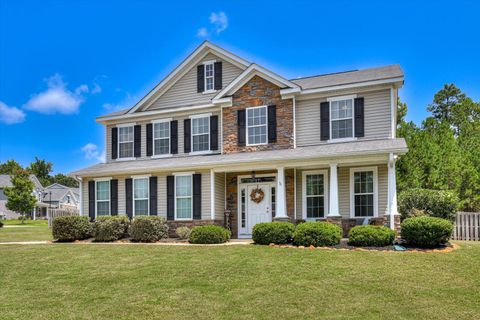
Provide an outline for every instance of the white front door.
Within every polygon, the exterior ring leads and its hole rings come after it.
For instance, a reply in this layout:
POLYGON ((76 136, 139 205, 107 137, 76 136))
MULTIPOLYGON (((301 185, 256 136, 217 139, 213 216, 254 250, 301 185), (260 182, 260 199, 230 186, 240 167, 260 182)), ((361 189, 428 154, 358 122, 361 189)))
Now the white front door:
POLYGON ((242 224, 242 213, 240 216, 239 233, 239 237, 251 237, 253 226, 258 223, 267 222, 272 222, 272 200, 271 191, 272 183, 267 183, 265 184, 250 184, 242 186, 243 194, 244 199, 242 199, 244 206, 244 219, 242 224), (257 188, 263 191, 263 197, 260 202, 252 200, 251 195, 257 188))

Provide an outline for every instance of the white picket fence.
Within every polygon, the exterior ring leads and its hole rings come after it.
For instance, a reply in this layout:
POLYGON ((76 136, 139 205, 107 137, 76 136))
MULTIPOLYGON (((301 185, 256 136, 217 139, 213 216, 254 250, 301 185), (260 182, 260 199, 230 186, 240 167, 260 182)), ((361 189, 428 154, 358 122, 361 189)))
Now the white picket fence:
POLYGON ((51 228, 53 224, 53 220, 58 217, 65 216, 78 216, 79 214, 79 210, 74 208, 70 209, 64 209, 66 208, 59 209, 47 208, 47 214, 48 224, 49 228, 51 228))
POLYGON ((455 240, 480 241, 480 212, 458 212, 456 216, 453 239, 455 240))

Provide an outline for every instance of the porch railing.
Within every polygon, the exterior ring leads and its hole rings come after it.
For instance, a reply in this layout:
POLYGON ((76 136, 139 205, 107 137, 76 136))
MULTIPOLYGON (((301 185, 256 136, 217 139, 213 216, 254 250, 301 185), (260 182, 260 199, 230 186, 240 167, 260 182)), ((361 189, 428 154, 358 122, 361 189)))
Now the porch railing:
POLYGON ((454 231, 453 240, 480 241, 480 212, 458 212, 456 216, 454 227, 454 231))

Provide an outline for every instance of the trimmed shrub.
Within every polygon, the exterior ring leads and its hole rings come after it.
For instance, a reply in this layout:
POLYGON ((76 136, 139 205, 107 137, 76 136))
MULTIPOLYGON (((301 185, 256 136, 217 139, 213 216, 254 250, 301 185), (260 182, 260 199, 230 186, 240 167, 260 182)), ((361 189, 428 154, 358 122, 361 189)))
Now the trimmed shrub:
POLYGON ((105 242, 118 240, 128 235, 128 229, 130 222, 128 217, 124 216, 106 216, 102 217, 98 217, 93 226, 93 230, 92 234, 95 240, 96 241, 105 242))
POLYGON ((297 226, 293 236, 294 244, 302 246, 331 246, 339 244, 342 236, 342 229, 338 225, 330 223, 324 222, 305 222, 297 226))
POLYGON ((166 238, 168 234, 168 227, 166 221, 163 217, 153 216, 138 216, 133 219, 130 225, 129 231, 132 241, 141 242, 155 242, 163 238, 166 238))
POLYGON ((214 225, 205 225, 203 226, 197 226, 192 229, 189 238, 189 242, 193 244, 212 244, 223 243, 227 242, 230 238, 230 231, 220 226, 214 225))
POLYGON ((349 244, 354 246, 377 247, 381 247, 385 246, 392 245, 395 238, 395 232, 387 227, 382 226, 364 225, 360 225, 352 228, 349 233, 349 244))
POLYGON ((447 243, 453 232, 453 223, 447 220, 441 218, 422 216, 424 217, 406 218, 401 224, 401 237, 410 245, 422 247, 435 247, 447 243))
POLYGON ((82 240, 90 237, 92 228, 88 217, 84 216, 65 216, 61 217, 58 217, 53 220, 52 231, 53 238, 58 241, 63 242, 69 242, 77 240, 82 240))
POLYGON ((401 215, 402 220, 412 217, 424 215, 442 218, 452 221, 454 221, 456 212, 457 212, 459 200, 453 191, 422 189, 409 189, 398 194, 398 209, 401 215))
POLYGON ((178 227, 175 231, 178 237, 183 240, 188 239, 190 235, 191 231, 191 229, 185 226, 181 226, 183 227, 178 227))
POLYGON ((267 222, 265 223, 259 223, 254 226, 252 234, 253 241, 257 244, 263 245, 267 245, 271 243, 278 244, 285 244, 291 242, 293 237, 293 234, 295 230, 295 225, 289 222, 267 222))

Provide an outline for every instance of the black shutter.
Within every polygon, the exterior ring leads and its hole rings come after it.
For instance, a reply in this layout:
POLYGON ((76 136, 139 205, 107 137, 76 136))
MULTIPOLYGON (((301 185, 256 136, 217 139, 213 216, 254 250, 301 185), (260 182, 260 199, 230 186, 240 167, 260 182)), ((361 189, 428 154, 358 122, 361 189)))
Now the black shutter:
POLYGON ((135 125, 134 128, 134 157, 141 157, 141 125, 135 125))
POLYGON ((197 92, 200 93, 204 91, 204 65, 202 64, 197 66, 197 92))
POLYGON ((150 207, 150 215, 157 215, 157 176, 153 176, 149 178, 149 189, 150 207))
POLYGON ((88 188, 89 210, 88 209, 90 219, 92 222, 95 218, 95 181, 89 181, 88 184, 88 188))
POLYGON ((174 199, 175 177, 173 176, 167 176, 167 220, 174 220, 174 215, 175 217, 174 210, 175 206, 174 205, 175 199, 174 199))
POLYGON ((194 174, 193 177, 193 219, 200 220, 201 218, 201 174, 194 174))
POLYGON ((153 152, 153 125, 150 123, 146 125, 146 143, 147 141, 146 150, 146 155, 148 156, 152 156, 153 152))
POLYGON ((271 143, 275 143, 277 140, 277 128, 276 111, 276 107, 275 105, 272 105, 268 106, 268 142, 271 143))
POLYGON ((118 215, 118 180, 116 179, 112 179, 110 182, 110 213, 113 217, 114 216, 118 215))
POLYGON ((173 154, 177 154, 178 152, 178 121, 176 120, 174 120, 170 122, 170 145, 171 143, 170 149, 170 153, 173 154))
POLYGON ((222 62, 215 62, 214 65, 214 88, 215 90, 219 90, 222 89, 222 62))
POLYGON ((361 97, 360 98, 356 98, 354 101, 354 111, 355 117, 354 122, 355 120, 355 137, 364 137, 364 99, 365 98, 361 97))
POLYGON ((184 153, 188 153, 191 152, 191 120, 189 119, 184 119, 184 153))
POLYGON ((111 158, 113 159, 117 159, 118 155, 118 129, 117 127, 113 127, 112 129, 111 127, 111 158))
POLYGON ((126 213, 129 218, 131 218, 133 217, 133 213, 132 190, 132 180, 131 178, 127 178, 126 180, 125 178, 125 189, 126 209, 126 213))
POLYGON ((210 150, 218 150, 218 116, 216 115, 210 117, 210 150))
POLYGON ((239 146, 245 146, 246 142, 246 110, 238 110, 237 113, 237 120, 238 132, 237 131, 238 138, 237 136, 239 146))
POLYGON ((321 140, 329 140, 330 138, 330 129, 329 108, 329 102, 322 102, 320 105, 320 131, 321 140))

